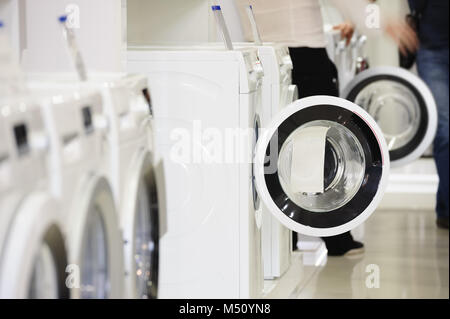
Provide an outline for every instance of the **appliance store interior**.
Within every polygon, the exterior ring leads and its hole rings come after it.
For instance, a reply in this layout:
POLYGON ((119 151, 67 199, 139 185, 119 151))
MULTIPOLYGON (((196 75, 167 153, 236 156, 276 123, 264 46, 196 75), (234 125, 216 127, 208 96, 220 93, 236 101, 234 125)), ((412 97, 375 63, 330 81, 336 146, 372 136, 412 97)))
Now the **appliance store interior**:
POLYGON ((426 8, 410 8, 421 1, 389 0, 0 0, 0 299, 449 299, 448 165, 448 0, 429 0, 426 8))

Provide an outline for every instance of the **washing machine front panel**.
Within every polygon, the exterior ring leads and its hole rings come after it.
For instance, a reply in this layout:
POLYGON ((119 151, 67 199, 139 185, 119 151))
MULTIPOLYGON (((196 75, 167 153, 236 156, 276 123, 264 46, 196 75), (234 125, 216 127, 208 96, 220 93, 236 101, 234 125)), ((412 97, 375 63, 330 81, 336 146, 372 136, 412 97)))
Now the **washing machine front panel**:
POLYGON ((31 298, 35 299, 68 298, 69 292, 66 282, 67 253, 59 215, 61 206, 53 199, 43 192, 36 192, 23 199, 22 203, 17 209, 14 219, 11 223, 0 262, 0 298, 31 298))
POLYGON ((272 214, 290 229, 306 235, 319 236, 332 236, 351 230, 369 217, 380 200, 385 188, 389 167, 387 147, 379 128, 370 116, 354 104, 339 98, 324 96, 317 96, 299 100, 285 108, 272 122, 270 126, 258 143, 255 164, 256 185, 262 201, 272 214))
POLYGON ((93 208, 88 214, 88 218, 85 233, 82 249, 81 264, 81 298, 86 299, 104 299, 108 297, 110 293, 110 284, 109 280, 110 272, 108 261, 108 250, 113 247, 108 247, 107 242, 104 222, 102 215, 98 208, 93 208))
POLYGON ((157 213, 157 202, 155 202, 154 184, 150 185, 142 179, 139 184, 138 199, 138 204, 136 208, 136 218, 134 226, 135 230, 135 241, 134 246, 136 286, 136 292, 138 297, 142 299, 157 298, 158 262, 158 243, 159 239, 157 213))
POLYGON ((378 67, 361 72, 345 89, 342 96, 358 105, 368 112, 376 121, 383 132, 389 149, 392 166, 398 166, 406 164, 416 159, 422 155, 432 142, 437 128, 437 117, 436 104, 430 91, 424 82, 408 71, 399 68, 389 67, 378 67))
POLYGON ((152 164, 151 155, 148 151, 140 151, 130 164, 134 168, 128 179, 126 188, 128 194, 124 199, 123 211, 121 219, 125 246, 125 261, 126 285, 127 297, 143 299, 157 298, 158 293, 159 263, 159 240, 160 236, 159 227, 159 216, 160 212, 159 199, 159 188, 156 181, 156 177, 154 168, 152 164))

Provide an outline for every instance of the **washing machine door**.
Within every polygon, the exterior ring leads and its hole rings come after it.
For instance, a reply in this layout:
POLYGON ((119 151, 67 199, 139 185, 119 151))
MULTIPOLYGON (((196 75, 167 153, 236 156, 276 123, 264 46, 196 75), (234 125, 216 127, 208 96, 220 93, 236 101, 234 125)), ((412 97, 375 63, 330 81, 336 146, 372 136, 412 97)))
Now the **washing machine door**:
POLYGON ((432 142, 437 128, 437 116, 436 105, 431 92, 425 83, 409 71, 394 67, 377 67, 360 72, 347 86, 341 96, 358 105, 368 112, 375 120, 382 130, 390 152, 391 165, 395 167, 409 163, 422 155, 432 142))
POLYGON ((68 298, 70 292, 65 284, 67 261, 67 252, 61 229, 62 229, 58 216, 61 212, 60 206, 45 193, 36 193, 27 197, 23 204, 19 206, 17 213, 9 228, 6 241, 2 253, 0 263, 0 298, 33 298, 37 299, 68 298))
POLYGON ((266 207, 282 224, 296 232, 312 236, 332 236, 351 230, 366 220, 373 212, 380 201, 385 190, 389 168, 389 156, 386 143, 379 128, 370 115, 356 105, 343 99, 327 96, 315 96, 298 100, 283 109, 273 120, 258 142, 255 153, 254 170, 257 191, 261 200, 266 207))
POLYGON ((127 196, 124 203, 121 221, 123 232, 125 248, 125 273, 126 297, 136 299, 153 299, 157 298, 158 289, 159 263, 159 240, 160 236, 159 219, 160 214, 159 187, 157 184, 156 172, 152 160, 152 156, 148 151, 143 151, 138 154, 131 164, 134 169, 130 173, 130 177, 127 184, 127 196))
POLYGON ((93 299, 116 298, 123 298, 123 246, 119 226, 118 215, 109 183, 102 177, 90 177, 88 182, 84 182, 78 204, 71 213, 69 232, 69 261, 71 265, 69 272, 73 279, 70 283, 71 298, 93 299))

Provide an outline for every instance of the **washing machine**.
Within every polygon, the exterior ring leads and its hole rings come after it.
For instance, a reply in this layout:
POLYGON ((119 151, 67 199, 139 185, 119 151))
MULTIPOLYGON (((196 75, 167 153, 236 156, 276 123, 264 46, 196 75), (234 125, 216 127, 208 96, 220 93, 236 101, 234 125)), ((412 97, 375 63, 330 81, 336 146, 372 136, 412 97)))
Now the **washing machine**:
POLYGON ((246 48, 230 51, 212 47, 207 49, 194 46, 190 49, 179 47, 133 47, 128 50, 128 71, 145 73, 148 77, 154 107, 156 155, 164 164, 167 192, 167 234, 161 241, 160 297, 165 298, 245 298, 261 296, 263 287, 263 268, 261 254, 261 210, 253 185, 251 158, 261 124, 260 120, 262 68, 255 48, 246 48), (218 144, 228 148, 224 152, 218 144))
POLYGON ((104 160, 105 174, 110 178, 116 205, 118 210, 124 245, 125 285, 125 298, 156 298, 158 282, 158 261, 159 239, 164 233, 165 218, 164 210, 165 204, 164 187, 161 164, 153 162, 152 107, 146 77, 137 75, 97 73, 89 75, 89 82, 78 82, 74 75, 66 74, 28 74, 28 78, 34 81, 34 86, 45 86, 49 83, 60 88, 79 89, 83 87, 100 90, 104 103, 104 114, 109 126, 107 137, 107 154, 104 160))
POLYGON ((431 92, 426 84, 414 74, 401 68, 388 66, 386 67, 374 67, 359 73, 341 92, 341 96, 355 103, 370 114, 371 114, 382 130, 389 149, 392 168, 405 165, 419 158, 432 143, 437 129, 437 111, 435 102, 431 92))
MULTIPOLYGON (((298 99, 298 88, 292 84, 292 72, 293 66, 287 45, 264 43, 264 46, 258 46, 258 52, 264 71, 264 75, 262 89, 262 100, 263 106, 262 127, 266 128, 269 124, 272 118, 284 107, 298 99)), ((264 273, 264 278, 269 279, 279 277, 289 268, 292 250, 291 231, 285 227, 263 207, 262 222, 262 238, 264 273)))
MULTIPOLYGON (((264 129, 267 126, 274 115, 278 113, 281 109, 294 101, 298 99, 298 88, 292 84, 292 74, 293 64, 289 52, 288 46, 278 43, 264 43, 261 39, 256 20, 253 12, 253 8, 250 4, 246 9, 247 16, 249 21, 253 36, 253 42, 233 43, 234 47, 246 47, 253 46, 258 48, 258 55, 264 69, 264 75, 262 83, 262 109, 261 124, 264 129)), ((269 213, 263 207, 262 222, 262 246, 263 252, 264 274, 265 279, 273 279, 280 276, 289 268, 292 250, 291 233, 288 228, 282 225, 269 213)))
POLYGON ((35 298, 39 299, 58 298, 69 298, 69 291, 65 284, 68 254, 63 233, 63 226, 60 214, 63 209, 61 203, 51 195, 48 189, 48 172, 46 164, 49 154, 49 146, 48 139, 39 105, 31 99, 22 97, 8 98, 2 97, 0 103, 0 166, 0 298, 35 298))
MULTIPOLYGON (((264 75, 262 83, 262 104, 261 127, 266 128, 269 124, 272 118, 284 107, 298 99, 298 87, 292 84, 292 72, 293 66, 287 45, 272 43, 263 43, 263 45, 256 46, 258 50, 258 55, 264 70, 264 75)), ((263 207, 262 208, 263 212, 262 217, 262 245, 264 272, 265 279, 273 279, 281 276, 289 268, 291 257, 292 248, 291 231, 284 226, 263 207)), ((244 47, 255 46, 253 43, 234 43, 235 47, 244 47)))
POLYGON ((317 97, 298 100, 276 113, 259 138, 256 101, 261 93, 259 85, 262 76, 255 48, 238 49, 233 51, 192 48, 133 47, 128 50, 128 67, 131 72, 139 71, 148 75, 150 88, 153 93, 156 143, 165 166, 168 208, 168 233, 162 241, 160 294, 165 298, 253 298, 263 296, 262 287, 261 210, 263 206, 284 226, 294 231, 313 236, 331 236, 350 230, 364 221, 373 213, 385 190, 389 167, 389 154, 380 130, 369 114, 349 101, 331 97, 317 97), (237 129, 256 131, 251 138, 246 137, 239 154, 257 155, 249 164, 234 160, 234 146, 228 137, 237 129), (298 188, 299 181, 307 186, 298 188), (295 187, 291 189, 291 178, 295 187))
POLYGON ((99 91, 85 89, 59 89, 50 84, 45 88, 36 88, 30 83, 30 93, 37 98, 42 108, 44 121, 51 143, 49 159, 47 163, 50 174, 50 192, 61 201, 63 206, 59 213, 64 221, 63 227, 68 249, 68 260, 66 284, 70 291, 70 298, 123 298, 123 247, 117 211, 110 183, 102 167, 107 146, 107 122, 104 117, 102 96, 99 91))
MULTIPOLYGON (((232 44, 236 48, 257 48, 259 58, 264 71, 261 88, 262 92, 261 105, 261 110, 258 114, 261 122, 261 128, 265 128, 271 120, 273 115, 277 114, 281 109, 294 101, 298 99, 298 90, 296 86, 292 84, 292 72, 293 66, 287 45, 272 43, 264 43, 260 46, 250 42, 236 42, 232 44)), ((273 279, 282 275, 289 268, 292 249, 291 236, 291 231, 282 225, 269 213, 263 208, 262 219, 262 248, 263 254, 264 276, 267 279, 273 279)), ((215 42, 199 45, 193 45, 196 49, 223 48, 223 43, 216 43, 215 42)))

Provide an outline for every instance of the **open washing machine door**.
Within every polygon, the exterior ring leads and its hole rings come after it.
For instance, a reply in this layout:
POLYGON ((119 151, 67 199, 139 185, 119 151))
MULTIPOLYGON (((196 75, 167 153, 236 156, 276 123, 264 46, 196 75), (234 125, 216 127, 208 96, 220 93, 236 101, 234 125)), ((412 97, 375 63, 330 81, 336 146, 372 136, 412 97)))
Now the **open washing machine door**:
POLYGON ((437 127, 437 114, 436 105, 431 92, 425 83, 411 72, 395 67, 376 67, 361 72, 350 82, 342 92, 341 96, 361 107, 373 117, 383 132, 390 152, 391 166, 396 167, 406 164, 420 157, 432 143, 437 127))
POLYGON ((325 237, 343 233, 354 228, 366 220, 374 211, 381 199, 386 187, 389 168, 389 153, 381 131, 370 115, 356 105, 343 99, 327 96, 315 96, 298 100, 286 107, 276 116, 258 141, 255 154, 254 167, 256 186, 260 199, 269 211, 284 225, 292 230, 305 235, 325 237))
POLYGON ((74 267, 70 273, 75 276, 79 274, 78 278, 74 278, 70 284, 72 298, 92 299, 119 298, 123 297, 123 257, 121 236, 117 219, 117 214, 112 192, 108 183, 104 178, 94 176, 84 183, 76 210, 71 221, 72 226, 69 230, 70 246, 69 261, 74 267))
POLYGON ((69 298, 69 290, 66 284, 67 253, 59 219, 60 207, 48 194, 38 192, 28 196, 18 209, 16 215, 9 228, 7 239, 3 248, 0 271, 0 298, 25 299, 42 299, 69 298))

